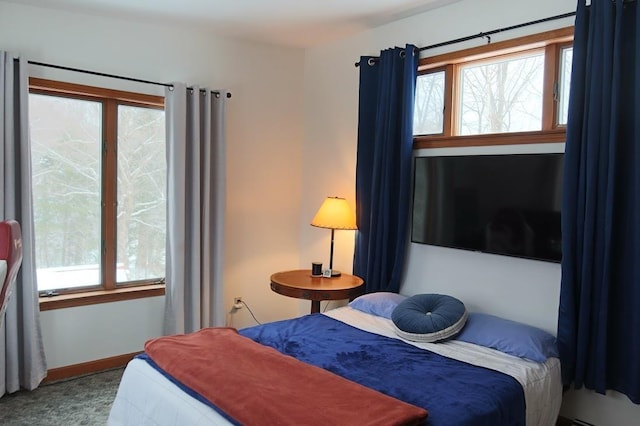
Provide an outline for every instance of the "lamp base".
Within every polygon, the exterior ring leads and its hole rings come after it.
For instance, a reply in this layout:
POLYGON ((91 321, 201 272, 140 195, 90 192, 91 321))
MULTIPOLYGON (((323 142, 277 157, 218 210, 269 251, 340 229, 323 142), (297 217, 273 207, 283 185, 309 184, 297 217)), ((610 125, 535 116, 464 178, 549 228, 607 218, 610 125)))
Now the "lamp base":
POLYGON ((332 268, 331 273, 331 277, 337 277, 341 276, 341 272, 337 270, 333 270, 332 268))

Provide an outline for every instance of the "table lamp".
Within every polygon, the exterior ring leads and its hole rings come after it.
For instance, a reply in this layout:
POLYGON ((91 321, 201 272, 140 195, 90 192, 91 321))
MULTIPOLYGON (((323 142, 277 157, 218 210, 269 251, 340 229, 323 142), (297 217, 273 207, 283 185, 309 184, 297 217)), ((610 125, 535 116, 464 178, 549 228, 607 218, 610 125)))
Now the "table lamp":
POLYGON ((334 277, 340 276, 340 271, 334 271, 333 266, 334 238, 334 233, 336 229, 341 230, 357 230, 355 213, 344 198, 336 197, 327 197, 322 204, 311 222, 311 225, 317 227, 331 229, 331 241, 329 270, 331 270, 331 276, 334 277))

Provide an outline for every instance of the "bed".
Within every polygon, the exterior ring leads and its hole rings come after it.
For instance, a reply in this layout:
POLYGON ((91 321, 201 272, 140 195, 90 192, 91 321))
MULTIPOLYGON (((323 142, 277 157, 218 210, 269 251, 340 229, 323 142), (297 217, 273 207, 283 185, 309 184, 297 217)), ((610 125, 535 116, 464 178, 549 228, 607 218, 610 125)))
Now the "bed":
MULTIPOLYGON (((493 348, 455 339, 437 343, 423 343, 406 340, 398 336, 391 319, 349 306, 322 313, 248 328, 239 331, 239 338, 297 359, 349 382, 353 382, 404 404, 424 409, 429 415, 417 423, 436 426, 455 425, 554 425, 560 408, 562 391, 559 360, 552 356, 540 362, 518 357, 493 348)), ((206 398, 160 368, 147 355, 133 359, 126 368, 109 417, 108 425, 195 425, 262 424, 347 424, 342 418, 331 421, 311 414, 314 407, 323 415, 331 415, 327 404, 317 407, 300 402, 297 386, 286 385, 289 392, 278 398, 311 413, 305 422, 296 421, 289 408, 275 410, 259 417, 261 421, 239 421, 206 398)), ((269 403, 267 398, 279 389, 275 382, 268 392, 251 390, 251 385, 246 385, 240 394, 246 403, 245 411, 252 411, 254 403, 269 403), (248 401, 258 393, 257 399, 248 401)), ((190 348, 182 354, 172 352, 174 357, 187 360, 188 353, 209 355, 209 351, 190 348)), ((204 380, 211 389, 219 387, 233 394, 219 382, 208 378, 204 380)), ((370 408, 354 408, 361 413, 374 411, 370 408)), ((369 420, 352 424, 373 424, 369 420)), ((386 420, 379 424, 395 424, 386 420)), ((211 367, 218 361, 209 361, 211 367)), ((270 367, 259 370, 269 372, 270 367)))

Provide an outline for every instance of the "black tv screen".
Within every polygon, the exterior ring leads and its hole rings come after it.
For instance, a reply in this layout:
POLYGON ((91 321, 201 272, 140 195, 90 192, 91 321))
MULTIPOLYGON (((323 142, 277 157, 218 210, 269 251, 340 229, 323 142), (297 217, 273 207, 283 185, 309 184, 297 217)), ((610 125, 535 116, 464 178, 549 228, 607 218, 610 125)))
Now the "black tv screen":
POLYGON ((416 157, 414 167, 414 186, 412 220, 412 242, 555 262, 561 261, 561 225, 560 221, 563 153, 545 153, 541 154, 526 154, 416 157))

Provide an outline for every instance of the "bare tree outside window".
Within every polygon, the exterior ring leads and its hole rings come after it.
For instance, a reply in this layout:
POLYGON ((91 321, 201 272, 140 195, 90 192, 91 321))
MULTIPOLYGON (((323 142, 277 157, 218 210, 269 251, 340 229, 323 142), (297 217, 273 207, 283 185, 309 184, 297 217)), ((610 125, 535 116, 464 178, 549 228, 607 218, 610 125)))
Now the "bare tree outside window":
POLYGON ((563 143, 566 138, 566 126, 573 51, 572 47, 573 27, 568 27, 497 42, 477 45, 457 51, 422 57, 419 61, 415 95, 413 122, 413 148, 418 149, 535 143, 563 143))
POLYGON ((117 232, 117 268, 127 273, 117 275, 117 282, 157 278, 165 277, 166 181, 165 116, 162 110, 121 105, 118 110, 118 191, 117 232))
POLYGON ((121 104, 116 105, 73 97, 31 93, 29 98, 30 130, 32 149, 33 194, 38 286, 40 291, 73 289, 84 287, 105 286, 104 280, 109 280, 113 289, 113 278, 105 278, 104 271, 115 271, 116 284, 158 280, 165 276, 166 196, 166 163, 164 111, 159 108, 121 104), (104 115, 117 114, 111 125, 117 130, 117 141, 108 142, 103 129, 110 122, 104 115), (105 214, 106 209, 114 208, 115 200, 106 203, 105 198, 106 187, 116 188, 117 208, 113 214, 105 214), (117 172, 104 165, 106 152, 117 152, 117 172), (105 255, 107 246, 115 248, 115 257, 105 255), (113 237, 106 229, 115 229, 115 244, 111 244, 113 237), (114 215, 116 223, 105 217, 114 215))
POLYGON ((101 104, 96 102, 43 95, 31 94, 29 99, 30 117, 30 132, 32 148, 32 166, 36 261, 39 289, 44 290, 63 287, 69 288, 96 285, 100 284, 99 270, 101 242, 101 125, 102 110, 101 104))
POLYGON ((540 130, 542 125, 542 99, 544 68, 544 52, 514 57, 486 63, 472 64, 461 67, 460 78, 460 91, 461 95, 460 108, 459 135, 466 135, 540 130))
POLYGON ((422 135, 439 134, 443 133, 444 109, 445 71, 438 71, 417 76, 414 108, 413 135, 422 135))

